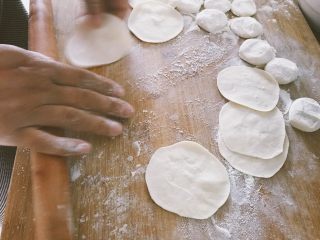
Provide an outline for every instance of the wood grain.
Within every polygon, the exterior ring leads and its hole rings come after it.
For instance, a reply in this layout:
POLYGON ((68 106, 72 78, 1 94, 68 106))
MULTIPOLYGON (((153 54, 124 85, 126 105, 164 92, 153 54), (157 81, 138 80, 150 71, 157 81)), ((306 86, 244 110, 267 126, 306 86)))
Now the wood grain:
MULTIPOLYGON (((136 44, 130 55, 121 61, 106 67, 94 68, 93 71, 116 80, 127 88, 127 100, 135 106, 137 112, 134 118, 125 123, 125 132, 121 137, 110 139, 84 134, 69 133, 70 136, 80 136, 92 142, 95 150, 90 154, 79 158, 69 160, 76 239, 104 240, 109 239, 188 239, 193 240, 220 239, 320 239, 320 211, 318 211, 320 202, 320 165, 319 132, 308 134, 295 130, 287 124, 286 128, 290 141, 289 156, 283 168, 272 179, 262 179, 246 176, 231 168, 219 154, 216 139, 218 124, 218 115, 222 105, 226 102, 219 93, 216 86, 216 77, 218 72, 227 66, 242 64, 237 55, 238 48, 242 41, 231 34, 209 35, 201 31, 190 31, 190 19, 186 18, 186 29, 179 37, 167 43, 156 45, 142 43, 136 40, 136 44), (159 147, 168 145, 181 140, 192 140, 197 141, 219 157, 226 166, 229 173, 231 184, 231 194, 227 202, 212 218, 200 221, 182 218, 163 210, 152 202, 148 194, 144 179, 145 168, 153 152, 159 147)), ((263 25, 265 32, 264 37, 276 48, 278 56, 289 58, 298 64, 300 71, 299 80, 281 88, 293 98, 308 96, 320 101, 320 49, 316 40, 297 6, 290 0, 257 0, 258 9, 257 18, 263 25)), ((32 239, 30 234, 32 230, 26 231, 32 220, 31 212, 26 211, 28 203, 15 200, 25 198, 30 194, 29 183, 21 179, 28 179, 28 171, 19 176, 21 169, 20 165, 26 162, 28 155, 22 156, 20 151, 16 163, 14 176, 13 176, 2 239, 32 239), (22 213, 26 217, 22 220, 18 218, 22 213), (22 192, 23 187, 29 191, 22 192), (17 231, 17 225, 21 230, 17 231)), ((65 2, 56 0, 54 6, 55 18, 60 49, 62 51, 66 37, 72 29, 74 18, 82 11, 76 0, 65 2)))
MULTIPOLYGON (((35 233, 34 238, 37 240, 53 240, 57 239, 64 240, 71 240, 73 235, 72 230, 72 222, 70 200, 70 193, 68 168, 65 158, 34 152, 31 152, 30 164, 31 168, 33 214, 35 225, 35 233)), ((58 52, 51 0, 30 0, 29 30, 29 49, 38 52, 59 61, 59 52, 58 52)), ((63 134, 63 131, 54 129, 49 130, 53 134, 59 135, 63 134)))

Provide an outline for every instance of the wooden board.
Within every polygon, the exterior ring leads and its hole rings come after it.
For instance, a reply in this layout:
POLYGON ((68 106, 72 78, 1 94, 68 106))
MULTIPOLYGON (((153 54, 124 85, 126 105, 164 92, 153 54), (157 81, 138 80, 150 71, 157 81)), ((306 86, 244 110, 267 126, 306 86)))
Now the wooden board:
MULTIPOLYGON (((83 134, 79 135, 92 142, 95 150, 89 155, 70 160, 74 219, 74 225, 77 235, 76 239, 102 240, 109 239, 162 239, 166 240, 177 239, 203 240, 210 239, 320 239, 320 213, 319 209, 320 203, 320 132, 312 133, 303 133, 293 129, 287 124, 286 128, 291 144, 287 161, 279 173, 271 179, 254 178, 240 173, 229 166, 219 154, 217 144, 218 114, 222 105, 226 102, 220 95, 216 86, 216 74, 225 67, 242 63, 236 55, 242 40, 231 34, 207 34, 201 31, 193 31, 192 18, 185 17, 186 28, 179 37, 167 43, 151 45, 137 41, 131 55, 113 65, 93 69, 93 71, 113 79, 124 85, 127 90, 127 100, 135 106, 136 114, 134 118, 125 122, 125 131, 122 136, 112 139, 83 134), (144 172, 151 155, 158 148, 181 140, 193 140, 199 142, 220 158, 227 167, 231 182, 231 194, 227 202, 212 218, 205 220, 194 220, 182 218, 163 210, 152 202, 148 194, 144 179, 144 172)), ((279 106, 283 112, 287 109, 291 99, 308 96, 320 101, 320 49, 316 40, 297 6, 290 0, 256 0, 259 10, 256 18, 264 25, 265 37, 276 48, 278 57, 286 57, 296 62, 300 69, 300 77, 298 81, 282 88, 281 100, 279 106)), ((29 153, 20 148, 15 164, 2 236, 4 240, 29 240, 33 238, 29 164, 29 153)), ((54 5, 59 44, 62 50, 67 34, 71 31, 74 20, 81 10, 77 0, 61 1, 55 0, 54 5)))

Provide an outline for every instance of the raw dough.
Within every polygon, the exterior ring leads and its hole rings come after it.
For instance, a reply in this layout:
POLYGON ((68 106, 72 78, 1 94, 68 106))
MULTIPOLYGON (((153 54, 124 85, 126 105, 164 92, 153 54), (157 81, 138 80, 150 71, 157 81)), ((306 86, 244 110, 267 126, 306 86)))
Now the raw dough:
POLYGON ((249 17, 238 17, 230 20, 230 27, 233 32, 240 37, 245 38, 254 38, 259 36, 262 35, 263 31, 263 27, 262 26, 255 18, 249 17))
POLYGON ((256 6, 254 0, 234 0, 232 3, 231 9, 232 13, 238 16, 244 17, 248 16, 252 16, 252 15, 256 14, 256 6))
POLYGON ((300 98, 296 100, 292 103, 292 104, 289 111, 289 121, 292 126, 302 131, 307 132, 312 132, 316 131, 320 129, 320 106, 318 102, 313 99, 309 98, 300 98))
POLYGON ((103 14, 103 22, 101 26, 97 28, 88 25, 86 17, 83 17, 79 19, 71 36, 67 41, 65 49, 65 55, 69 62, 74 65, 80 67, 92 67, 111 63, 120 59, 129 53, 132 46, 132 40, 128 29, 124 21, 119 18, 109 14, 103 14))
POLYGON ((228 12, 231 8, 231 2, 228 0, 205 0, 204 5, 205 8, 208 9, 214 9, 219 10, 225 13, 226 12, 228 12))
POLYGON ((276 51, 267 41, 258 39, 248 39, 243 42, 241 46, 240 45, 239 54, 240 58, 249 63, 253 65, 259 66, 264 65, 271 61, 271 60, 275 58, 275 55, 276 51))
MULTIPOLYGON (((142 3, 144 3, 149 1, 151 0, 129 0, 128 2, 131 7, 133 8, 142 3)), ((171 0, 155 0, 153 1, 158 1, 162 2, 166 4, 170 4, 171 0)))
POLYGON ((280 84, 286 84, 290 83, 294 81, 298 78, 299 71, 297 65, 293 62, 287 59, 283 58, 275 58, 266 65, 265 70, 266 71, 270 73, 278 82, 280 84))
POLYGON ((276 108, 269 112, 261 112, 253 110, 231 102, 229 102, 222 107, 219 117, 219 131, 224 142, 231 151, 245 155, 265 159, 270 159, 278 155, 283 152, 283 148, 285 136, 285 123, 282 114, 278 108, 276 108))
POLYGON ((222 95, 229 100, 236 103, 246 106, 255 110, 262 111, 269 111, 275 108, 276 104, 278 103, 280 91, 278 83, 274 80, 272 76, 266 72, 260 69, 243 66, 233 66, 227 68, 218 73, 217 82, 218 88, 222 95))
POLYGON ((213 215, 226 201, 230 192, 230 183, 227 172, 223 164, 213 155, 206 149, 197 143, 188 141, 183 141, 176 144, 158 149, 153 155, 146 170, 146 181, 149 192, 152 198, 156 204, 168 211, 173 212, 181 216, 198 219, 206 219, 213 215))
POLYGON ((178 35, 183 29, 184 24, 182 15, 178 12, 171 6, 157 1, 148 1, 148 2, 140 4, 132 10, 128 20, 128 24, 129 28, 133 33, 137 37, 141 40, 146 42, 155 43, 159 43, 168 41, 172 39, 178 35))
POLYGON ((212 9, 205 9, 198 14, 196 18, 196 23, 203 29, 209 32, 214 33, 218 33, 223 31, 227 29, 228 23, 228 19, 226 15, 222 12, 218 10, 212 9))
POLYGON ((281 168, 285 162, 287 157, 289 146, 289 140, 286 135, 282 153, 275 157, 270 159, 264 159, 252 157, 233 152, 227 148, 220 136, 218 142, 220 154, 229 162, 231 166, 240 171, 246 174, 251 175, 256 177, 269 178, 276 174, 281 168))
POLYGON ((172 0, 172 5, 177 8, 177 10, 184 14, 192 14, 197 13, 199 12, 201 7, 203 3, 203 0, 172 0))

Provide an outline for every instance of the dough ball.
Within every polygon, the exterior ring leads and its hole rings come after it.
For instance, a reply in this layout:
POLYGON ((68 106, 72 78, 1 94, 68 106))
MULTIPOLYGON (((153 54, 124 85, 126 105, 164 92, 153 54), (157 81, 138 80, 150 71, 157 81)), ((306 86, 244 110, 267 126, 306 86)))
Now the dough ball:
POLYGON ((148 165, 146 172, 146 181, 149 192, 154 202, 164 209, 184 217, 199 219, 206 219, 212 216, 226 201, 230 192, 230 183, 227 172, 223 164, 213 155, 206 149, 200 145, 194 142, 184 141, 176 144, 158 149, 153 155, 148 165))
POLYGON ((172 0, 172 2, 171 4, 180 12, 184 14, 192 14, 197 13, 199 12, 201 7, 203 3, 203 0, 172 0))
POLYGON ((205 0, 204 5, 205 8, 208 9, 214 9, 219 10, 225 13, 226 12, 228 12, 231 8, 231 2, 228 0, 205 0))
POLYGON ((239 54, 240 58, 249 63, 253 65, 259 66, 264 65, 271 61, 271 60, 275 58, 275 55, 276 51, 267 41, 258 39, 248 39, 243 42, 241 46, 240 45, 239 54))
POLYGON ((275 175, 281 168, 286 161, 289 147, 289 140, 286 135, 283 148, 283 152, 275 157, 270 159, 264 159, 253 157, 248 156, 233 152, 227 148, 221 137, 219 137, 218 142, 219 150, 221 154, 230 164, 234 168, 243 173, 257 177, 265 178, 269 178, 275 175))
POLYGON ((196 22, 198 26, 207 31, 211 33, 218 33, 223 31, 227 29, 228 23, 228 19, 226 15, 222 12, 218 10, 212 9, 205 9, 198 14, 196 18, 196 22))
MULTIPOLYGON (((129 0, 128 2, 131 7, 133 8, 142 3, 144 3, 149 1, 151 0, 129 0)), ((155 0, 153 1, 158 1, 162 2, 166 4, 170 4, 170 0, 155 0)))
POLYGON ((313 99, 309 98, 300 98, 296 100, 292 103, 292 104, 289 111, 289 121, 292 126, 302 131, 307 132, 314 132, 320 129, 320 106, 318 102, 313 99))
POLYGON ((235 0, 232 2, 231 9, 232 13, 238 16, 243 17, 251 16, 255 14, 256 14, 256 6, 254 0, 235 0))
POLYGON ((225 144, 231 151, 245 155, 265 159, 270 159, 282 153, 283 152, 283 148, 285 136, 285 123, 282 114, 278 108, 276 108, 268 112, 261 112, 253 110, 231 102, 229 102, 222 107, 219 117, 219 129, 221 137, 225 144))
POLYGON ((250 108, 260 111, 270 111, 275 108, 278 102, 279 98, 280 89, 278 84, 271 75, 264 71, 259 69, 243 66, 233 66, 227 68, 218 73, 217 82, 218 88, 222 95, 226 98, 231 101, 250 108))
POLYGON ((124 21, 119 18, 109 14, 104 14, 101 26, 97 28, 88 25, 87 18, 83 17, 79 19, 69 39, 67 40, 65 50, 65 56, 71 64, 80 67, 90 67, 108 64, 117 61, 128 54, 132 46, 132 40, 128 29, 124 21))
POLYGON ((255 18, 249 17, 236 17, 238 18, 234 18, 229 21, 231 30, 237 35, 242 38, 254 38, 259 36, 262 35, 263 31, 263 27, 262 26, 255 18))
POLYGON ((172 39, 178 35, 183 29, 184 24, 182 15, 178 12, 171 6, 158 1, 148 1, 148 2, 140 4, 132 10, 128 20, 128 25, 131 32, 138 38, 143 41, 153 43, 160 43, 168 41, 172 39))
POLYGON ((269 73, 277 80, 279 84, 286 84, 290 83, 294 81, 298 78, 299 71, 297 65, 293 62, 287 59, 283 58, 275 58, 266 65, 265 70, 269 73))

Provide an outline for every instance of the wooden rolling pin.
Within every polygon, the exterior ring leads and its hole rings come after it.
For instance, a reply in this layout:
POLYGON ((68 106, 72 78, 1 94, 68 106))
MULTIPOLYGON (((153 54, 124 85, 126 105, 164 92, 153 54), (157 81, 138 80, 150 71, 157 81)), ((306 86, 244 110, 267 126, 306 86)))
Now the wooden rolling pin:
MULTIPOLYGON (((31 155, 31 167, 32 189, 33 204, 35 224, 35 240, 72 240, 72 221, 70 201, 69 178, 69 174, 67 166, 67 162, 63 158, 32 152, 31 155)), ((58 52, 54 27, 52 7, 51 0, 30 0, 29 39, 29 50, 36 51, 54 59, 58 61, 58 52)), ((54 130, 50 131, 55 134, 61 135, 61 132, 54 130)))

